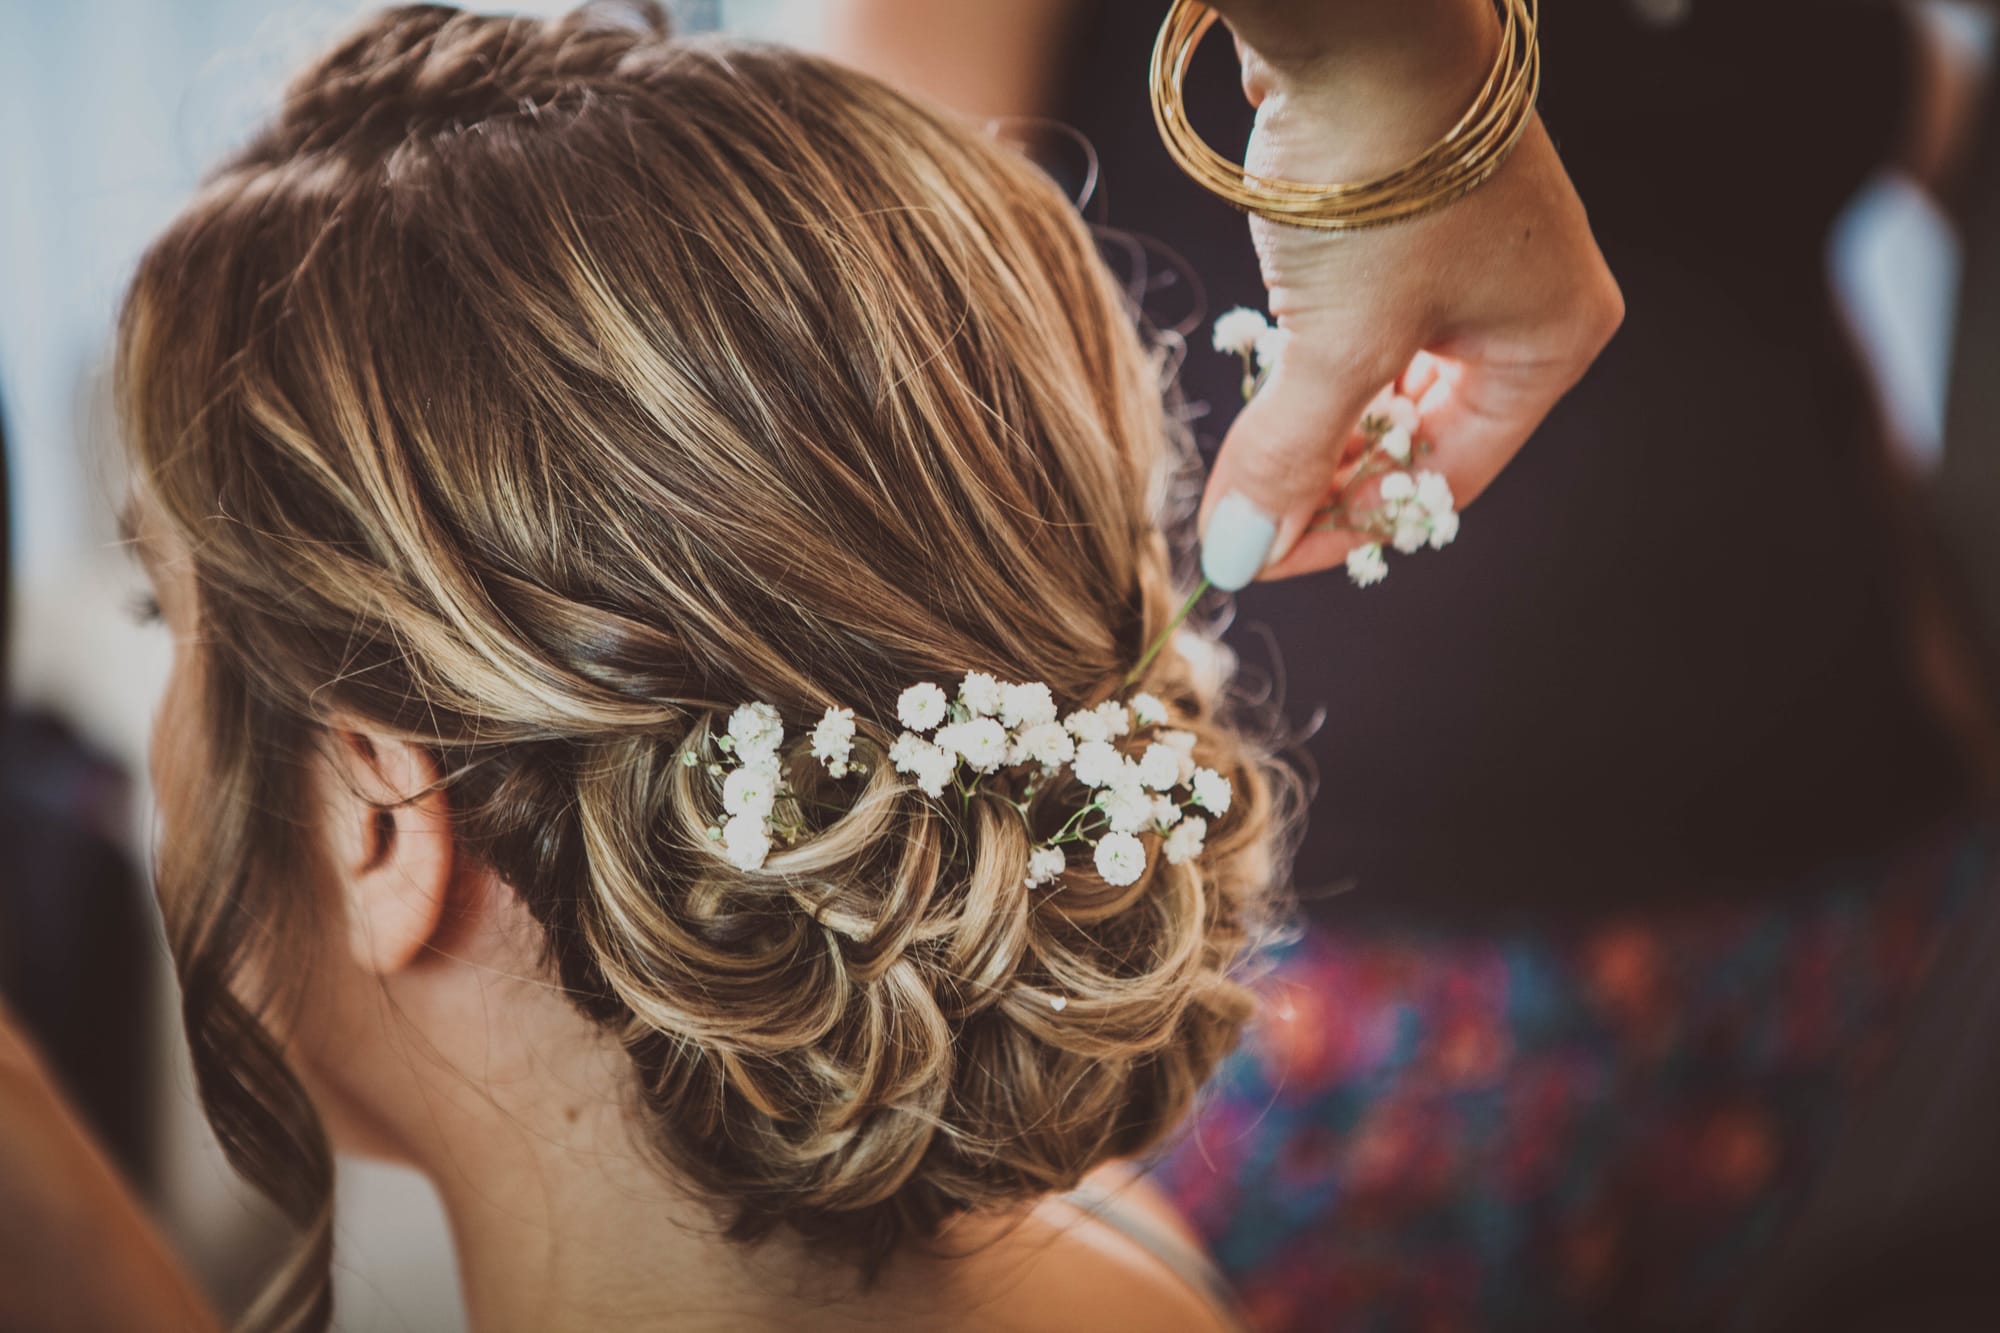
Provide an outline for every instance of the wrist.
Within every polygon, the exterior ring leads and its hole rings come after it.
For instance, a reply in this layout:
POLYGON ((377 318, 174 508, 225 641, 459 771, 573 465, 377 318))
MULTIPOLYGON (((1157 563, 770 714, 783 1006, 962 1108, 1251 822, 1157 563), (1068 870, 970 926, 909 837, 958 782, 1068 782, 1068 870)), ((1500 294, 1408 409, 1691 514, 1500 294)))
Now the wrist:
POLYGON ((1351 181, 1394 169, 1435 142, 1468 109, 1492 68, 1500 45, 1501 21, 1492 0, 1339 0, 1294 4, 1281 0, 1224 0, 1216 5, 1236 37, 1243 60, 1244 93, 1262 115, 1294 122, 1284 162, 1291 177, 1351 181))

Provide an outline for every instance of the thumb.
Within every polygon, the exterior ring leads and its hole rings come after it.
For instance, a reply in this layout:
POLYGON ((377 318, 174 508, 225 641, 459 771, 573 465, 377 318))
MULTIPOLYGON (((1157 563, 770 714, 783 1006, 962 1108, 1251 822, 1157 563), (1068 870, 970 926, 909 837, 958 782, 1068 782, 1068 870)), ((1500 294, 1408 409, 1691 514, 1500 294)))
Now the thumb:
POLYGON ((1408 352, 1345 362, 1314 353, 1295 335, 1266 382, 1239 414, 1223 442, 1205 492, 1200 518, 1202 573, 1213 586, 1230 592, 1248 585, 1267 565, 1285 558, 1328 499, 1366 406, 1408 359, 1408 352))

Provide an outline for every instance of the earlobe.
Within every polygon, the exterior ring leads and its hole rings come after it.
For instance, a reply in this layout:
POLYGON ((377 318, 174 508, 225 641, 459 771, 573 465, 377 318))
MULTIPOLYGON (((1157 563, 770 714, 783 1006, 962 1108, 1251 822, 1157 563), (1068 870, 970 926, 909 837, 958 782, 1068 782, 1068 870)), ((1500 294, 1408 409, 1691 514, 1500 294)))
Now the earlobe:
POLYGON ((342 825, 332 840, 351 953, 361 966, 384 977, 403 970, 418 959, 442 928, 453 874, 455 852, 447 802, 435 760, 425 750, 406 742, 358 732, 339 732, 335 738, 342 789, 334 794, 334 817, 342 825))

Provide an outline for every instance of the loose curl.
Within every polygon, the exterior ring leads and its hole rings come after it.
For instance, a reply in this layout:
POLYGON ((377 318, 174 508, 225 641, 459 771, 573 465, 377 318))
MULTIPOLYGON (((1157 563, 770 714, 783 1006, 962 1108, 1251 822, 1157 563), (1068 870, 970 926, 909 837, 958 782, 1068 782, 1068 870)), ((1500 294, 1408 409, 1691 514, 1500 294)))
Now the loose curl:
POLYGON ((747 1241, 787 1227, 870 1268, 954 1215, 1064 1190, 1105 1159, 1141 1152, 1173 1127, 1250 1012, 1234 970, 1265 920, 1289 804, 1289 782, 1227 712, 1212 650, 1161 652, 1144 679, 1238 793, 1198 859, 1114 888, 1075 864, 1052 891, 1024 887, 1032 823, 1058 822, 1084 798, 1066 782, 1036 793, 1028 819, 993 795, 948 809, 879 764, 825 796, 836 811, 757 873, 735 870, 704 835, 720 802, 706 773, 678 762, 736 701, 766 699, 798 721, 846 704, 878 757, 902 685, 977 670, 1048 683, 1066 709, 1106 699, 1178 606, 1159 517, 1175 454, 1151 361, 1082 224, 1024 159, 857 73, 783 50, 673 40, 650 3, 542 22, 417 5, 380 14, 299 77, 274 122, 221 167, 141 263, 121 320, 118 378, 140 484, 193 557, 211 822, 164 849, 160 871, 202 1093, 226 1149, 306 1230, 297 1257, 255 1317, 269 1327, 325 1327, 331 1179, 326 1138, 275 1043, 285 952, 316 908, 281 888, 297 847, 303 764, 336 718, 426 746, 445 773, 457 838, 526 902, 573 1003, 623 1041, 657 1151, 747 1241))

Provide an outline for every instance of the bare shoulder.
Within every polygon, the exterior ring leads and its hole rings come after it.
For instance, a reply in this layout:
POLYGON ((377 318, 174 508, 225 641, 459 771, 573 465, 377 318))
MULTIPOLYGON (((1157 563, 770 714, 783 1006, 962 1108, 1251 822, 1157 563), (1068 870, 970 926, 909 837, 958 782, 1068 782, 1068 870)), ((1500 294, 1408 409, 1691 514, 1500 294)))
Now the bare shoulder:
MULTIPOLYGON (((1230 1333, 1235 1327, 1192 1276, 1179 1270, 1123 1226, 1114 1226, 1071 1200, 1052 1199, 1043 1203, 988 1254, 980 1266, 981 1296, 970 1303, 964 1328, 971 1333, 1067 1333, 1080 1327, 1107 1330, 1160 1330, 1166 1333, 1230 1333)), ((1141 1222, 1149 1233, 1172 1236, 1198 1254, 1193 1237, 1169 1203, 1141 1178, 1120 1172, 1092 1179, 1097 1193, 1113 1192, 1120 1216, 1141 1222)))

